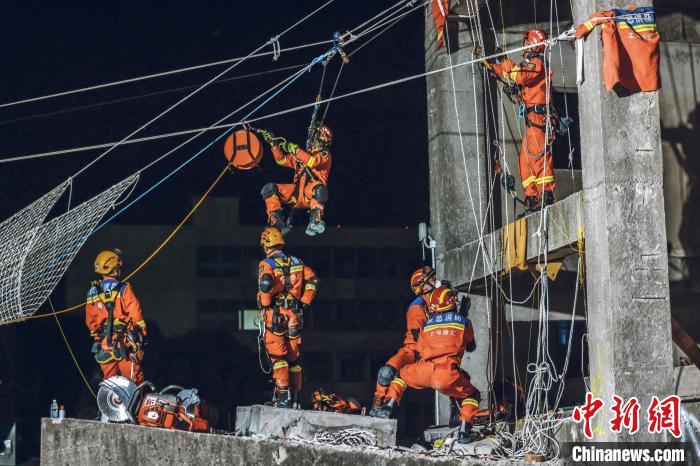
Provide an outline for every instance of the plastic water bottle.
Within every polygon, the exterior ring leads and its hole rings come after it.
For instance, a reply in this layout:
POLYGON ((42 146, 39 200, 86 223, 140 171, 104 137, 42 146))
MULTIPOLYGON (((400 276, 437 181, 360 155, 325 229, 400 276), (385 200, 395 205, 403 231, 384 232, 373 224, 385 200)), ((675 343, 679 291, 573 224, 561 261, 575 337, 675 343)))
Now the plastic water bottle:
POLYGON ((60 419, 64 419, 65 417, 65 408, 62 404, 58 412, 58 418, 60 419))
POLYGON ((59 407, 56 400, 54 399, 51 404, 50 411, 50 417, 53 419, 57 419, 59 416, 59 407))

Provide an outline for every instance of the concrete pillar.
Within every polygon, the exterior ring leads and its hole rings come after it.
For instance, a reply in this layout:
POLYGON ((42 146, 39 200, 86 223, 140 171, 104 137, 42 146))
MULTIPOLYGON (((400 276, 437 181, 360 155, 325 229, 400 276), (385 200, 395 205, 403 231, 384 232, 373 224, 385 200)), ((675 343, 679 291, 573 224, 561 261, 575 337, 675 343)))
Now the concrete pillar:
MULTIPOLYGON (((584 199, 584 223, 586 231, 586 271, 591 390, 610 407, 614 393, 626 400, 635 395, 642 405, 641 420, 644 426, 646 409, 652 395, 663 397, 672 393, 671 327, 669 293, 658 97, 657 93, 641 93, 621 98, 605 90, 602 77, 603 53, 600 31, 594 31, 585 44, 585 81, 579 89, 584 199)), ((581 0, 573 3, 575 24, 583 23, 592 12, 604 9, 609 4, 602 0, 581 0)), ((594 430, 597 441, 624 441, 626 436, 611 433, 608 425, 609 408, 595 418, 594 430)), ((629 440, 642 441, 652 439, 644 427, 629 440)), ((649 0, 629 0, 633 6, 649 5, 649 0)))
MULTIPOLYGON (((465 275, 455 270, 449 270, 441 259, 445 252, 458 248, 478 238, 482 220, 485 215, 488 202, 488 185, 484 112, 482 71, 478 65, 454 68, 453 75, 448 71, 427 76, 427 88, 429 148, 431 232, 437 243, 437 275, 439 279, 447 279, 457 286, 465 284, 455 282, 456 277, 465 275)), ((438 51, 436 40, 437 34, 430 8, 426 8, 425 24, 425 53, 426 71, 442 68, 454 64, 470 60, 472 44, 468 23, 449 21, 445 33, 444 47, 438 51)), ((489 341, 488 324, 490 305, 473 306, 471 318, 482 325, 475 326, 486 333, 476 333, 476 339, 484 345, 489 341)), ((473 354, 467 368, 474 378, 485 379, 487 358, 478 358, 473 354)), ((449 401, 444 397, 436 402, 440 416, 436 421, 442 424, 449 420, 449 401)))

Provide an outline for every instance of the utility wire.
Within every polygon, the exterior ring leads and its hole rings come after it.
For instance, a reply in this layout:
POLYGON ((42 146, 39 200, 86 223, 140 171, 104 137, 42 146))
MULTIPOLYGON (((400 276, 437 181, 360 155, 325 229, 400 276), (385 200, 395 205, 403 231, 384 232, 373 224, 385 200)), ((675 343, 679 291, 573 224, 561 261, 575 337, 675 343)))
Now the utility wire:
MULTIPOLYGON (((194 84, 196 85, 183 86, 131 96, 127 97, 67 108, 49 112, 24 116, 4 121, 0 121, 0 126, 25 121, 39 119, 57 115, 79 111, 121 103, 144 99, 146 98, 175 93, 196 88, 202 84, 194 84)), ((289 70, 301 68, 304 64, 293 65, 277 68, 270 70, 252 73, 221 79, 213 83, 212 86, 228 82, 266 75, 289 70)))
POLYGON ((333 40, 327 40, 280 49, 276 52, 273 51, 250 54, 244 57, 239 57, 193 66, 162 72, 96 85, 30 98, 0 104, 0 108, 10 107, 33 102, 41 101, 74 94, 117 86, 151 79, 166 76, 222 65, 241 62, 251 58, 258 58, 273 55, 276 53, 294 51, 318 46, 331 44, 333 40))
MULTIPOLYGON (((357 90, 329 98, 321 99, 318 103, 326 103, 402 84, 406 82, 480 62, 503 56, 555 41, 564 39, 557 38, 551 40, 522 47, 463 62, 458 63, 434 70, 405 77, 357 90)), ((0 164, 31 159, 40 158, 98 149, 113 146, 114 142, 99 144, 17 156, 7 156, 0 159, 0 164)), ((131 144, 144 142, 185 135, 195 133, 226 128, 236 123, 229 124, 218 124, 210 127, 185 130, 132 139, 124 142, 123 144, 131 144)), ((313 102, 245 121, 252 122, 272 118, 312 107, 318 102, 313 102)))
POLYGON ((181 99, 135 130, 130 133, 75 173, 72 178, 74 178, 84 172, 90 167, 96 163, 121 144, 153 123, 189 99, 215 81, 261 50, 269 45, 273 45, 283 36, 291 30, 295 28, 333 2, 335 0, 329 0, 319 7, 266 42, 254 50, 241 60, 234 63, 194 90, 181 99))

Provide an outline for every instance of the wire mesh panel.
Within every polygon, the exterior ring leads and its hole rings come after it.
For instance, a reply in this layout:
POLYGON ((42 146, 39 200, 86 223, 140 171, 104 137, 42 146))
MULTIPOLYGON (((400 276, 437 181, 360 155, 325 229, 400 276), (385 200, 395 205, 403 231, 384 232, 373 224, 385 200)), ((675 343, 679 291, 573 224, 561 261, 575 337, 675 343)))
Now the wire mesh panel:
POLYGON ((134 175, 111 187, 100 194, 42 225, 36 227, 18 237, 12 238, 0 247, 0 323, 24 318, 35 313, 48 297, 61 278, 79 250, 99 221, 125 191, 134 184, 138 176, 134 175))
POLYGON ((0 250, 9 241, 41 225, 53 206, 69 185, 70 181, 66 181, 31 204, 4 221, 0 225, 0 250))

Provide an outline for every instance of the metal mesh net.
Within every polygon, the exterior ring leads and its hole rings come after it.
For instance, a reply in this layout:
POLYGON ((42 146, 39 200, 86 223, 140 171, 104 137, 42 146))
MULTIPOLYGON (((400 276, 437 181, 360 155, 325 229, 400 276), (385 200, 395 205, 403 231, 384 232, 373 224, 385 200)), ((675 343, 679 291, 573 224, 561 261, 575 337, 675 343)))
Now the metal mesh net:
POLYGON ((48 297, 97 223, 119 198, 138 179, 136 174, 109 188, 100 194, 46 223, 41 224, 51 208, 65 188, 56 194, 57 188, 33 204, 0 225, 0 268, 0 323, 26 318, 35 313, 48 297), (45 211, 42 216, 27 212, 36 204, 36 210, 45 211), (55 198, 42 200, 54 192, 55 198))

